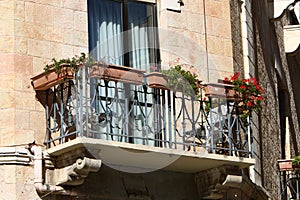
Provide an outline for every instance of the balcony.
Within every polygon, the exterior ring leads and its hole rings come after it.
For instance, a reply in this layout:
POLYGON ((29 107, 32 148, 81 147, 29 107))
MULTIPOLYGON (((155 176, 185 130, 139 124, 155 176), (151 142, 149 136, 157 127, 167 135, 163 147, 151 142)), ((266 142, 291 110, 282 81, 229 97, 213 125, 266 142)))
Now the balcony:
POLYGON ((285 49, 286 53, 296 53, 297 49, 299 49, 300 43, 300 25, 289 25, 284 27, 284 39, 285 49))
POLYGON ((44 73, 31 79, 38 99, 45 109, 46 121, 45 145, 50 156, 57 157, 69 152, 75 152, 79 149, 86 149, 95 157, 100 157, 105 164, 112 166, 134 167, 144 169, 163 169, 186 172, 194 172, 224 165, 234 165, 243 168, 254 164, 253 153, 253 142, 251 113, 247 119, 241 118, 239 105, 240 99, 227 96, 224 92, 230 87, 219 84, 211 84, 201 85, 199 98, 190 97, 181 92, 173 91, 158 84, 149 84, 149 80, 143 71, 122 67, 118 73, 113 74, 116 66, 107 66, 106 69, 82 66, 72 79, 56 77, 57 82, 38 85, 38 80, 44 73), (202 101, 205 96, 208 101, 202 101), (215 91, 209 93, 209 89, 215 91))

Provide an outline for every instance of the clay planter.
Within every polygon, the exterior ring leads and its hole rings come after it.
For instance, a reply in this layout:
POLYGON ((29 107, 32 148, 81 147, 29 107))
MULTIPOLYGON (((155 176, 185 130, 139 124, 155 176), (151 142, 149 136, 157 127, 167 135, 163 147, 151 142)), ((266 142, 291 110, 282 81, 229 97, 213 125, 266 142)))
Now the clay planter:
POLYGON ((162 89, 166 90, 168 89, 167 84, 167 80, 166 78, 162 73, 158 72, 152 72, 146 75, 146 76, 148 83, 149 87, 154 88, 162 89))
POLYGON ((54 68, 51 68, 47 73, 45 72, 36 76, 30 79, 32 80, 31 84, 32 84, 34 89, 37 90, 44 90, 48 89, 65 81, 74 78, 74 68, 70 67, 70 65, 68 64, 62 64, 60 69, 57 73, 54 68))
POLYGON ((120 66, 114 65, 105 65, 100 64, 98 65, 94 65, 89 68, 89 73, 91 78, 105 79, 110 81, 114 81, 128 83, 137 85, 141 85, 143 83, 143 79, 145 71, 136 69, 129 67, 120 66))
POLYGON ((289 171, 296 170, 300 170, 300 165, 292 165, 292 159, 288 159, 290 160, 278 160, 279 171, 289 171))
POLYGON ((229 84, 217 83, 209 83, 205 85, 204 84, 205 91, 205 95, 209 97, 223 97, 229 99, 235 99, 240 97, 233 88, 233 85, 229 84))

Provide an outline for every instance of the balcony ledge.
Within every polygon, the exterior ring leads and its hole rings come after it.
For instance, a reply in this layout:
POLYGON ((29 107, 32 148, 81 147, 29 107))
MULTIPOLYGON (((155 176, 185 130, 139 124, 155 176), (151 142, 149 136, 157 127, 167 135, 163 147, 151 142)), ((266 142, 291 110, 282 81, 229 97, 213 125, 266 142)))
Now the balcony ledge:
POLYGON ((237 166, 240 168, 248 167, 255 164, 255 159, 249 158, 244 158, 232 156, 228 156, 219 154, 212 154, 203 149, 201 152, 187 151, 172 149, 153 147, 142 145, 126 143, 81 137, 80 137, 68 142, 52 147, 46 150, 51 157, 57 157, 71 152, 75 153, 77 149, 85 149, 95 157, 101 159, 104 164, 113 168, 129 172, 145 172, 158 170, 162 169, 166 170, 190 173, 197 172, 224 165, 230 165, 237 166))
POLYGON ((289 25, 284 27, 284 37, 285 49, 286 53, 292 53, 299 49, 300 45, 300 25, 289 25))

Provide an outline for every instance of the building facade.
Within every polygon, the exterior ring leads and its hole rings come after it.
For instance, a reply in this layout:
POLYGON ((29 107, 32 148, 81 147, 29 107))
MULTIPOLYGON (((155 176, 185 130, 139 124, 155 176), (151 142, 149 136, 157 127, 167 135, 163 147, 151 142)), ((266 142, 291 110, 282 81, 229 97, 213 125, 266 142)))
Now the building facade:
POLYGON ((220 199, 224 200, 239 199, 286 199, 292 194, 291 187, 284 187, 288 181, 283 173, 278 170, 278 159, 289 159, 298 154, 300 117, 298 79, 300 56, 299 1, 233 0, 141 0, 137 1, 93 0, 4 0, 0 2, 1 17, 0 38, 0 189, 1 199, 220 199), (190 95, 160 82, 151 84, 149 75, 155 75, 176 65, 198 76, 196 96, 190 95), (242 105, 243 97, 229 94, 233 89, 232 85, 223 83, 224 77, 232 77, 237 71, 244 80, 257 80, 263 91, 260 111, 242 105), (73 57, 77 61, 75 70, 69 71, 67 65, 59 71, 52 70, 48 65, 72 64, 72 60, 60 60, 73 57), (82 52, 93 57, 86 62, 79 59, 82 52))

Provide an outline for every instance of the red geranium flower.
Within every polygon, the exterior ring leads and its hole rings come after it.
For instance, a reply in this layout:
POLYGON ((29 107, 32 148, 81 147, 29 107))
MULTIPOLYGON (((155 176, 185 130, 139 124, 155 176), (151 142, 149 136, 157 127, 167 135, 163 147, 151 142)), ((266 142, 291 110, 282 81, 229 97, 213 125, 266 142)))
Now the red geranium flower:
POLYGON ((245 85, 241 85, 240 88, 241 89, 246 89, 246 86, 245 85))
POLYGON ((263 99, 263 97, 262 96, 258 96, 257 99, 257 100, 262 101, 263 99))

